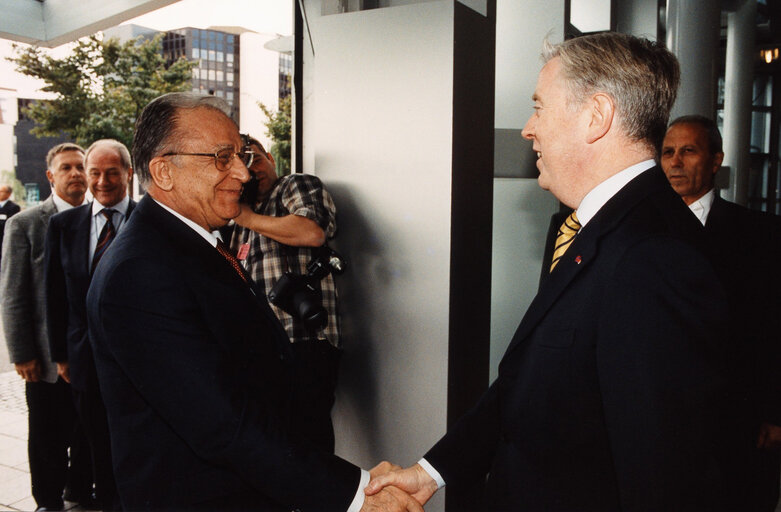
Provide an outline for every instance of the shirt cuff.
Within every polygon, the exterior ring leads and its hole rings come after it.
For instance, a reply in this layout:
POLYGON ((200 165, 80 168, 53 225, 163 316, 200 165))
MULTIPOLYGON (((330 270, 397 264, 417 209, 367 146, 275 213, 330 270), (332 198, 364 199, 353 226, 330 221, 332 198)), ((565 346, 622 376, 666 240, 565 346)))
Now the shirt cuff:
POLYGON ((362 507, 364 503, 365 497, 364 488, 369 484, 370 480, 370 474, 368 471, 361 469, 361 476, 358 487, 357 491, 347 511, 348 512, 359 512, 362 507))
POLYGON ((421 458, 418 463, 429 475, 437 484, 439 490, 445 486, 445 482, 440 474, 425 458, 421 458))

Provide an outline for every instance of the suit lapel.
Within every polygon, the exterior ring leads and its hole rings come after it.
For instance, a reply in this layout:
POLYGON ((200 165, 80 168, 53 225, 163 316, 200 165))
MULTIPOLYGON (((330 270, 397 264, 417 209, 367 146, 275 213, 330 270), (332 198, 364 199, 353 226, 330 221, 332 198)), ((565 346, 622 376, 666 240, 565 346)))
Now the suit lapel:
POLYGON ((254 300, 266 320, 266 324, 275 331, 273 338, 282 353, 290 352, 289 339, 283 327, 269 306, 266 297, 259 292, 253 282, 249 281, 250 287, 241 279, 223 256, 200 235, 171 214, 159 205, 150 197, 146 197, 138 203, 138 209, 134 215, 147 215, 155 226, 175 240, 174 244, 179 251, 193 258, 196 272, 210 276, 215 276, 222 281, 236 283, 236 289, 247 295, 247 300, 254 300))
POLYGON ((543 282, 538 293, 530 305, 505 353, 505 357, 517 346, 526 339, 574 279, 591 265, 597 254, 601 238, 614 229, 636 204, 644 198, 653 193, 661 186, 669 186, 659 167, 654 167, 640 174, 621 189, 607 202, 578 234, 572 244, 551 274, 543 282))

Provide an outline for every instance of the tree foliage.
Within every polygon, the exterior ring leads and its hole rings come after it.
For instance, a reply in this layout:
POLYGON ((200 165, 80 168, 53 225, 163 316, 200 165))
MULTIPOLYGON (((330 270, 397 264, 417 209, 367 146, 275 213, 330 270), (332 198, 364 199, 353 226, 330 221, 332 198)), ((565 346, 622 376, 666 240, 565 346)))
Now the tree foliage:
POLYGON ((264 123, 267 128, 266 135, 272 139, 273 143, 269 151, 273 156, 277 165, 277 175, 282 176, 291 173, 291 97, 288 96, 279 101, 279 111, 273 112, 261 102, 257 103, 266 116, 268 120, 264 123))
POLYGON ((7 58, 16 64, 21 73, 43 80, 47 85, 41 90, 55 94, 55 99, 35 102, 24 112, 38 124, 31 132, 37 136, 58 136, 63 132, 80 144, 85 146, 100 138, 115 138, 130 148, 136 118, 147 103, 161 94, 189 89, 193 63, 182 58, 168 65, 162 55, 162 33, 149 40, 137 39, 122 43, 115 39, 101 40, 95 35, 78 40, 70 54, 62 58, 54 58, 38 47, 14 45, 15 56, 7 58))

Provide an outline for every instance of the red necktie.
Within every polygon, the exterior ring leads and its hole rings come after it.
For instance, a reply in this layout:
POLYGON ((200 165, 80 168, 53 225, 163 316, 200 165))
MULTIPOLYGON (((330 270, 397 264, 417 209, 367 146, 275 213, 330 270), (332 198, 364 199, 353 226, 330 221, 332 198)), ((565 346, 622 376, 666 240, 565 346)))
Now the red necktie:
POLYGON ((229 263, 237 273, 241 277, 243 281, 247 282, 247 279, 237 259, 236 258, 220 239, 217 239, 217 243, 216 247, 218 251, 229 263))
POLYGON ((98 238, 98 240, 91 265, 90 272, 93 273, 99 261, 112 241, 116 234, 116 230, 113 224, 112 218, 115 210, 107 208, 103 208, 100 213, 106 218, 106 222, 98 238))

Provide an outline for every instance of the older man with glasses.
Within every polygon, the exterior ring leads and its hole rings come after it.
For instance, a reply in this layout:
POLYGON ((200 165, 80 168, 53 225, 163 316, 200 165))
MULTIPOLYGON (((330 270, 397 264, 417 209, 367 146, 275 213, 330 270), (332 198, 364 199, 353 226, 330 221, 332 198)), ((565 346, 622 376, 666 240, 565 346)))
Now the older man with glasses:
POLYGON ((96 270, 88 296, 89 326, 100 384, 107 406, 117 484, 123 507, 127 510, 316 510, 423 510, 413 499, 397 489, 365 499, 362 491, 370 473, 335 456, 317 451, 299 437, 291 427, 301 420, 296 402, 299 365, 284 329, 253 282, 215 232, 240 212, 239 198, 251 161, 225 102, 217 98, 175 92, 153 100, 138 118, 133 148, 134 169, 148 191, 96 270))

